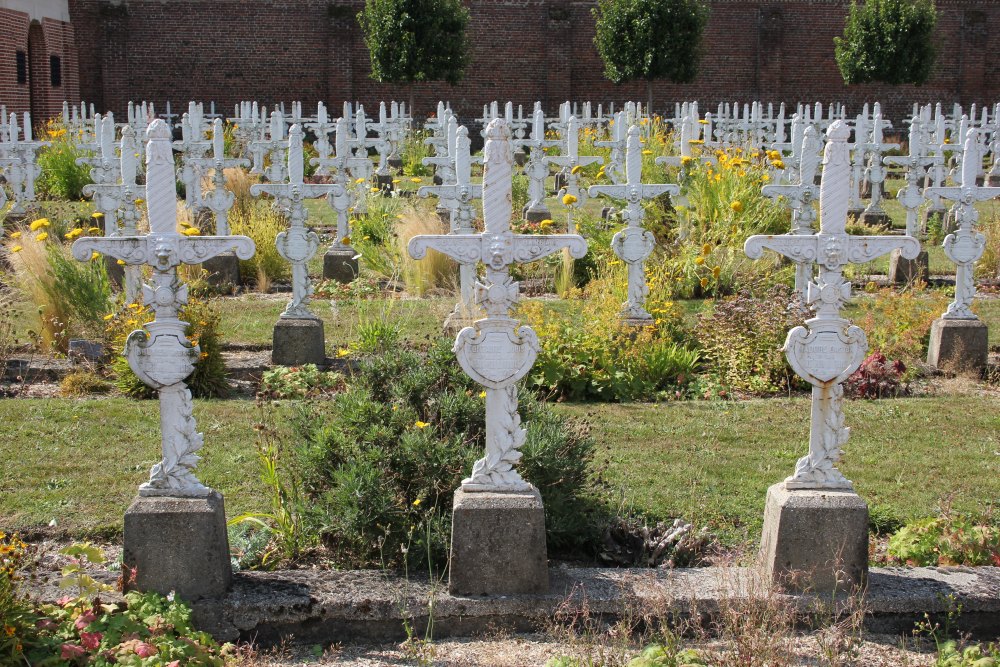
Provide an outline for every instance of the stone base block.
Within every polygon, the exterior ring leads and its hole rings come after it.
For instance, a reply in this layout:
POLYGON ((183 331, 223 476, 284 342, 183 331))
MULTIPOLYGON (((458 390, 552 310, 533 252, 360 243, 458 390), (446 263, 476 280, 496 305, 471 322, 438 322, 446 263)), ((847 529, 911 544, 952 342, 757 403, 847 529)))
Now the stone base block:
POLYGON ((125 513, 123 562, 126 567, 135 570, 135 580, 128 588, 167 594, 173 591, 184 601, 222 597, 230 587, 232 578, 223 496, 217 492, 203 498, 137 497, 125 513))
POLYGON ((394 190, 393 177, 391 174, 381 175, 376 174, 376 186, 378 187, 382 194, 389 194, 394 190))
POLYGON ((988 326, 980 320, 938 318, 932 325, 927 360, 928 365, 943 370, 965 374, 980 375, 987 365, 988 353, 988 326))
POLYGON ((323 267, 323 278, 346 284, 354 281, 359 274, 359 264, 356 251, 352 248, 345 247, 336 249, 328 249, 324 256, 323 267))
POLYGON ((888 230, 892 228, 892 222, 889 215, 882 211, 876 212, 865 212, 861 217, 861 222, 866 225, 873 227, 880 228, 888 230))
POLYGON ((513 155, 515 164, 520 167, 523 167, 527 160, 527 153, 520 149, 515 150, 513 155))
POLYGON ((124 278, 124 266, 118 263, 117 259, 106 254, 104 257, 105 266, 108 277, 112 285, 118 288, 123 288, 125 283, 124 278))
POLYGON ((801 490, 787 490, 782 482, 770 487, 767 494, 760 558, 764 579, 786 590, 798 591, 807 590, 818 593, 843 592, 865 583, 868 571, 868 508, 866 503, 853 491, 801 490))
POLYGON ((273 329, 272 362, 277 365, 292 366, 297 366, 309 363, 319 365, 325 363, 325 349, 324 326, 321 320, 313 318, 283 318, 278 321, 273 329))
POLYGON ((546 219, 551 219, 551 212, 546 208, 541 208, 535 209, 525 208, 522 215, 523 219, 529 222, 538 223, 546 219))
POLYGON ((1000 175, 990 175, 988 178, 988 187, 1000 187, 1000 175))
POLYGON ((387 160, 387 166, 391 169, 397 170, 401 170, 403 166, 403 160, 399 157, 388 157, 387 160))
POLYGON ((208 274, 207 279, 209 283, 214 286, 237 286, 241 284, 239 260, 234 253, 225 253, 209 259, 202 263, 202 267, 208 274))
POLYGON ((929 274, 929 257, 927 251, 921 251, 916 259, 910 260, 902 257, 900 252, 897 248, 891 253, 888 277, 889 281, 894 284, 907 284, 919 281, 927 281, 929 274))
POLYGON ((470 596, 487 595, 546 594, 549 587, 543 503, 539 491, 533 487, 530 491, 514 493, 468 492, 459 489, 454 495, 449 590, 450 594, 470 596))

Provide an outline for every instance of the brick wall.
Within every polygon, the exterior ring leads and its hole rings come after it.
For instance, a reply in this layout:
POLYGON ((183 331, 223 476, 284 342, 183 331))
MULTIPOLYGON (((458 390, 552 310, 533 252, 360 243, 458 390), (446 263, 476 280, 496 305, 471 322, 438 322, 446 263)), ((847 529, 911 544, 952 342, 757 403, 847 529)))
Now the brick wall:
POLYGON ((8 112, 31 112, 34 121, 38 122, 61 113, 63 99, 77 100, 79 96, 79 73, 77 63, 77 49, 73 24, 48 18, 32 22, 27 13, 0 7, 0 103, 6 106, 8 112), (25 52, 28 75, 28 83, 17 84, 17 51, 25 52), (61 59, 61 85, 55 88, 51 85, 50 59, 53 55, 61 59))
MULTIPOLYGON (((343 100, 360 100, 373 111, 379 99, 408 99, 409 89, 370 81, 368 57, 354 16, 364 0, 212 0, 69 0, 77 40, 80 90, 86 100, 121 114, 129 100, 152 100, 161 112, 165 100, 177 108, 191 99, 216 102, 228 114, 239 99, 256 99, 270 106, 279 101, 302 100, 308 109, 322 98, 336 112, 343 100)), ((863 103, 880 100, 891 117, 901 118, 914 102, 994 103, 1000 96, 1000 60, 987 56, 1000 50, 1000 3, 992 0, 937 0, 939 59, 933 79, 925 87, 844 86, 833 59, 833 37, 841 33, 849 0, 708 0, 712 10, 699 77, 693 85, 677 86, 658 82, 654 88, 654 105, 660 110, 686 99, 700 99, 703 111, 713 109, 721 101, 845 102, 853 112, 863 103)), ((414 87, 418 115, 429 113, 439 98, 450 100, 464 118, 480 115, 483 103, 495 99, 529 105, 539 98, 550 111, 564 99, 607 103, 647 97, 644 82, 617 86, 606 81, 593 42, 592 0, 466 0, 471 12, 471 65, 460 85, 424 84, 414 87)), ((0 79, 0 98, 8 97, 0 79)))

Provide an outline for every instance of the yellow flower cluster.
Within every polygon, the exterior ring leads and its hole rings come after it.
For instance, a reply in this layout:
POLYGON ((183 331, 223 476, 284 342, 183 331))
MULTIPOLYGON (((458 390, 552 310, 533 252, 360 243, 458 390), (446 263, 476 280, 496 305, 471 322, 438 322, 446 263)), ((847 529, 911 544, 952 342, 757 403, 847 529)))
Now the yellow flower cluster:
POLYGON ((37 231, 42 228, 50 226, 50 221, 46 218, 35 219, 29 226, 31 231, 37 231))

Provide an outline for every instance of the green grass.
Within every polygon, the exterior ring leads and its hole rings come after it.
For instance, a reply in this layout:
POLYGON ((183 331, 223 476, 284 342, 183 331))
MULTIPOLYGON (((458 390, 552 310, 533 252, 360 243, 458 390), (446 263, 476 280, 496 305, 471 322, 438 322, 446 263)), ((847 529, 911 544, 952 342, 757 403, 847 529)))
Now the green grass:
MULTIPOLYGON (((803 398, 748 401, 613 405, 557 405, 558 412, 589 420, 613 495, 623 494, 630 509, 654 519, 679 516, 717 531, 728 545, 758 539, 767 487, 792 473, 796 460, 808 450, 808 400, 803 398)), ((114 538, 120 532, 122 515, 159 455, 157 403, 114 398, 102 400, 26 399, 0 402, 0 528, 22 530, 46 526, 54 519, 56 527, 75 537, 97 534, 114 538)), ((872 507, 902 518, 934 514, 945 502, 960 510, 985 511, 1000 494, 1000 400, 995 396, 951 396, 847 403, 847 423, 853 430, 841 468, 872 507)), ((248 401, 195 401, 195 415, 205 439, 199 479, 226 494, 228 516, 269 507, 258 477, 253 425, 259 418, 256 407, 248 401)), ((291 404, 281 403, 275 410, 275 424, 287 437, 291 404)))

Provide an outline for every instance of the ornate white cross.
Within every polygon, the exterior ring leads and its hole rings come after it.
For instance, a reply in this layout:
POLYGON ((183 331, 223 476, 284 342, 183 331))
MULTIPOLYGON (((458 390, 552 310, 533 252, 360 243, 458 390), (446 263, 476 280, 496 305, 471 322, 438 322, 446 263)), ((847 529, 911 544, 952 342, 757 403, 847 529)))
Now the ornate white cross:
POLYGON ((955 202, 954 208, 957 225, 957 230, 946 237, 943 244, 944 252, 956 265, 955 297, 942 317, 946 319, 978 319, 971 309, 976 292, 974 277, 975 264, 985 251, 986 237, 975 229, 978 218, 975 203, 1000 197, 1000 187, 976 187, 977 172, 982 160, 981 147, 977 128, 968 128, 965 137, 960 186, 954 187, 933 187, 925 189, 925 195, 947 199, 955 202))
POLYGON ((815 316, 789 332, 784 348, 789 363, 796 373, 813 386, 809 454, 798 461, 794 475, 784 480, 787 489, 851 489, 852 485, 835 466, 850 435, 842 414, 843 382, 859 367, 867 352, 867 341, 863 331, 841 316, 840 310, 850 297, 850 283, 843 278, 843 268, 850 263, 864 263, 899 248, 903 257, 913 259, 919 254, 920 244, 915 238, 902 236, 853 236, 846 233, 851 167, 848 140, 850 132, 843 120, 836 120, 829 127, 820 195, 820 232, 810 236, 752 236, 745 242, 745 252, 752 260, 761 257, 766 248, 797 261, 815 261, 819 266, 818 279, 808 285, 806 300, 815 310, 815 316))
POLYGON ((185 203, 192 212, 196 212, 203 208, 201 188, 202 170, 197 160, 204 157, 205 153, 212 148, 212 143, 204 139, 201 127, 199 114, 183 113, 181 120, 182 139, 173 143, 174 150, 181 152, 182 158, 181 180, 185 186, 185 203))
POLYGON ((250 191, 254 197, 264 193, 275 196, 275 206, 285 212, 290 222, 288 230, 277 234, 276 245, 279 254, 291 264, 293 297, 280 317, 296 319, 316 319, 307 306, 313 289, 308 276, 307 263, 319 248, 319 236, 305 227, 305 222, 308 216, 304 203, 305 199, 322 197, 332 193, 336 195, 347 195, 343 187, 337 184, 304 184, 304 163, 302 129, 296 124, 289 129, 287 159, 288 183, 265 183, 252 185, 250 191))
MULTIPOLYGON (((342 117, 335 122, 334 157, 311 159, 311 163, 320 167, 326 173, 330 173, 330 169, 334 169, 332 182, 340 186, 341 190, 333 190, 328 193, 328 203, 337 215, 337 227, 334 239, 330 246, 330 251, 341 251, 352 250, 346 241, 350 238, 350 224, 349 211, 363 196, 350 180, 356 174, 367 174, 372 166, 368 157, 354 157, 348 147, 350 138, 349 123, 342 117)), ((358 178, 367 179, 366 175, 358 178)))
POLYGON ((215 216, 216 236, 229 236, 228 213, 235 201, 235 195, 226 189, 226 180, 224 169, 229 168, 240 168, 250 166, 250 160, 243 158, 225 158, 224 132, 222 118, 217 118, 213 120, 212 143, 213 155, 209 157, 194 157, 187 161, 198 171, 213 169, 213 189, 208 193, 201 196, 201 205, 213 212, 215 216))
MULTIPOLYGON (((115 155, 115 126, 113 116, 108 115, 95 122, 95 132, 100 154, 93 157, 78 158, 75 162, 79 165, 91 165, 90 174, 94 183, 83 187, 84 196, 92 196, 95 209, 104 216, 105 235, 113 236, 118 234, 118 209, 122 206, 121 191, 118 182, 121 177, 121 158, 115 155)), ((123 130, 127 128, 131 131, 133 148, 137 148, 134 131, 128 124, 123 130)), ((133 154, 134 166, 138 166, 138 158, 136 149, 133 154)))
POLYGON ((644 309, 644 302, 649 292, 644 271, 644 263, 655 247, 655 239, 652 233, 642 227, 644 212, 641 200, 650 199, 664 194, 677 195, 680 187, 675 184, 641 184, 642 153, 639 127, 634 125, 628 129, 625 162, 626 183, 622 185, 594 185, 589 188, 590 196, 605 195, 623 199, 627 202, 622 214, 627 226, 613 236, 611 245, 614 252, 628 266, 628 296, 619 316, 627 323, 641 325, 650 324, 654 318, 644 309))
POLYGON ((906 211, 906 235, 915 237, 919 235, 918 222, 918 210, 925 200, 924 193, 921 189, 920 184, 928 167, 942 162, 942 157, 935 155, 926 155, 924 151, 923 138, 923 125, 919 116, 914 116, 911 120, 909 135, 909 156, 883 158, 883 162, 888 165, 896 165, 905 167, 905 174, 906 186, 897 192, 897 199, 906 211))
POLYGON ((544 115, 541 109, 537 108, 534 112, 532 130, 530 139, 522 140, 521 145, 530 148, 528 160, 524 167, 524 172, 529 179, 528 188, 528 197, 529 201, 525 213, 525 219, 541 219, 550 217, 550 213, 545 203, 546 190, 545 182, 549 174, 549 166, 543 161, 545 147, 560 145, 559 141, 545 140, 544 115))
MULTIPOLYGON (((471 184, 471 144, 466 126, 457 128, 454 146, 454 163, 452 172, 455 178, 455 183, 438 186, 423 186, 417 191, 420 197, 436 196, 440 199, 454 202, 455 206, 451 222, 451 233, 465 235, 474 233, 473 223, 475 215, 475 211, 472 205, 473 200, 482 198, 482 186, 471 184)), ((470 317, 475 311, 475 264, 462 263, 460 267, 460 302, 452 315, 459 320, 470 317)))
POLYGON ((872 141, 868 148, 870 156, 868 166, 865 172, 865 176, 871 185, 871 200, 864 212, 864 216, 884 216, 885 214, 881 206, 882 192, 882 185, 885 180, 886 174, 882 160, 882 154, 890 150, 899 149, 899 144, 883 143, 883 127, 892 127, 889 123, 883 120, 879 105, 876 102, 876 106, 872 129, 872 141))
MULTIPOLYGON (((562 167, 562 173, 565 179, 565 186, 560 190, 559 195, 569 194, 577 198, 577 207, 582 208, 586 202, 588 195, 587 190, 579 187, 579 168, 585 167, 591 164, 603 164, 603 158, 599 156, 579 156, 579 128, 576 117, 571 115, 566 122, 566 126, 564 130, 566 151, 565 155, 548 157, 543 157, 543 162, 547 165, 553 164, 562 167)), ((575 228, 570 217, 569 233, 575 233, 575 228)))
MULTIPOLYGON (((770 185, 762 187, 762 195, 773 199, 784 197, 792 210, 791 235, 810 235, 814 233, 813 224, 817 218, 813 202, 819 198, 820 188, 815 183, 815 176, 818 170, 822 142, 815 127, 809 125, 802 134, 802 142, 797 151, 799 155, 799 166, 797 170, 799 177, 799 183, 795 185, 770 185)), ((807 287, 813 276, 813 263, 800 258, 796 262, 794 290, 805 300, 807 287)))
POLYGON ((503 119, 494 119, 488 126, 484 157, 483 202, 485 232, 477 235, 423 235, 412 238, 407 249, 414 259, 422 259, 428 249, 435 249, 464 264, 484 263, 486 267, 485 281, 477 284, 477 301, 486 310, 486 317, 459 331, 454 347, 459 363, 469 376, 486 388, 486 455, 475 463, 471 476, 461 482, 464 491, 516 492, 531 489, 514 467, 521 456, 519 449, 525 441, 526 431, 521 428, 517 407, 517 382, 528 373, 537 355, 539 344, 534 331, 511 318, 508 312, 518 299, 519 286, 509 276, 510 264, 535 261, 567 247, 575 258, 582 258, 587 252, 586 240, 576 235, 517 235, 509 229, 512 210, 512 164, 509 129, 503 119))
POLYGON ((255 252, 254 242, 246 237, 187 237, 177 232, 174 162, 169 129, 162 119, 156 119, 149 125, 146 155, 146 195, 150 232, 148 236, 86 237, 77 240, 72 247, 73 256, 80 261, 88 261, 95 250, 133 265, 150 264, 153 270, 151 283, 143 286, 143 299, 154 311, 156 319, 128 336, 124 352, 130 366, 140 379, 159 393, 163 459, 152 468, 149 481, 139 487, 140 496, 202 497, 212 493, 193 474, 199 457, 196 453, 203 443, 192 413, 191 395, 184 382, 194 369, 201 350, 185 338, 186 323, 178 318, 178 309, 187 302, 187 286, 179 281, 176 269, 181 263, 197 264, 232 249, 240 259, 249 259, 255 252))

